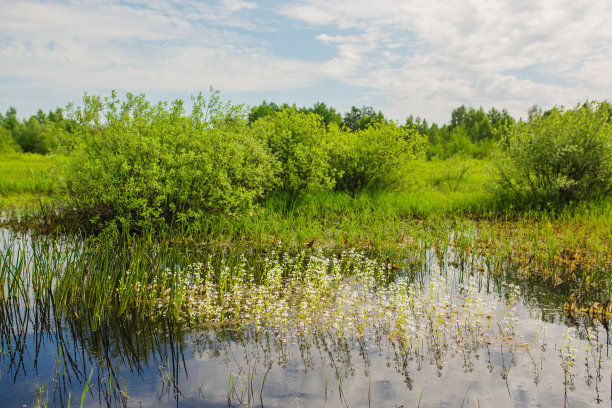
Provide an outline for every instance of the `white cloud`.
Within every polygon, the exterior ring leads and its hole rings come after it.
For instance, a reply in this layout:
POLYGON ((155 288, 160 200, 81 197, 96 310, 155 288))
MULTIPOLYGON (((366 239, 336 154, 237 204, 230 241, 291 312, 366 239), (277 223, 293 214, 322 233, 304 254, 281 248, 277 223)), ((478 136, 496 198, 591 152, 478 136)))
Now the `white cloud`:
MULTIPOLYGON (((523 1, 455 0, 398 2, 394 0, 336 0, 307 0, 286 4, 277 11, 254 1, 237 0, 199 1, 192 0, 174 1, 161 0, 64 2, 27 0, 3 6, 0 23, 0 103, 4 106, 26 99, 33 89, 60 104, 66 102, 58 96, 113 89, 140 91, 192 93, 212 85, 226 92, 281 92, 291 102, 308 89, 331 80, 345 85, 355 100, 345 100, 340 109, 363 103, 375 106, 389 116, 402 120, 411 113, 442 122, 448 121, 450 111, 460 104, 507 107, 513 115, 523 115, 530 105, 572 104, 588 98, 602 99, 612 95, 612 3, 607 0, 579 1, 557 0, 523 1), (334 47, 336 54, 323 62, 309 55, 291 58, 273 53, 269 40, 258 35, 264 32, 273 34, 284 23, 284 36, 292 25, 315 30, 312 36, 324 48, 334 47)), ((338 100, 338 95, 322 94, 317 100, 338 100)))
POLYGON ((572 104, 596 94, 604 97, 612 93, 610 74, 612 39, 612 3, 606 0, 586 2, 552 0, 533 2, 471 0, 467 1, 414 1, 398 6, 396 1, 334 1, 311 0, 283 7, 282 13, 326 29, 331 24, 340 29, 358 30, 361 34, 337 35, 320 34, 321 42, 336 44, 340 54, 334 65, 354 68, 353 76, 345 69, 345 80, 353 84, 377 89, 394 102, 386 108, 402 118, 409 111, 428 116, 432 114, 439 120, 447 120, 450 109, 460 104, 510 107, 515 115, 522 115, 530 104, 537 103, 549 106, 560 103, 572 104), (554 85, 517 78, 506 72, 533 65, 562 80, 563 84, 554 85), (376 35, 365 36, 368 30, 376 35), (434 108, 428 112, 423 108, 434 108))
MULTIPOLYGON (((212 86, 229 91, 259 91, 269 89, 294 89, 311 84, 318 69, 311 64, 300 61, 275 57, 260 46, 247 34, 238 34, 226 27, 250 28, 250 23, 244 22, 232 13, 239 10, 255 8, 255 3, 227 0, 213 7, 202 3, 185 3, 181 9, 172 8, 165 2, 148 2, 136 7, 117 3, 93 2, 84 7, 74 4, 19 2, 0 17, 0 35, 6 39, 0 43, 0 76, 13 79, 5 88, 17 93, 21 87, 28 88, 31 82, 42 84, 50 89, 75 89, 77 94, 88 90, 111 89, 192 92, 212 86)), ((13 102, 5 92, 7 105, 13 102)))

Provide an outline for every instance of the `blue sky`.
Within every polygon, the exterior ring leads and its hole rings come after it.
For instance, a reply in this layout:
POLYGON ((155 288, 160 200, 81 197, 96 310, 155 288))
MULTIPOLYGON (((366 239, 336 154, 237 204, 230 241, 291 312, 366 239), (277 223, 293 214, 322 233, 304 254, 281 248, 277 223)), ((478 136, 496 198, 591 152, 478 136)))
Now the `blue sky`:
POLYGON ((111 91, 145 93, 152 100, 186 99, 212 86, 221 91, 223 99, 255 106, 264 100, 310 106, 321 100, 343 112, 354 106, 368 105, 401 122, 410 114, 446 124, 453 108, 461 105, 506 108, 516 117, 524 116, 533 103, 545 107, 560 105, 572 106, 587 99, 611 99, 612 92, 612 1, 608 0, 413 0, 406 2, 383 0, 306 0, 290 2, 234 0, 204 1, 175 0, 97 1, 20 0, 16 2, 0 1, 0 112, 14 105, 21 117, 78 101, 84 93, 106 95, 111 91))

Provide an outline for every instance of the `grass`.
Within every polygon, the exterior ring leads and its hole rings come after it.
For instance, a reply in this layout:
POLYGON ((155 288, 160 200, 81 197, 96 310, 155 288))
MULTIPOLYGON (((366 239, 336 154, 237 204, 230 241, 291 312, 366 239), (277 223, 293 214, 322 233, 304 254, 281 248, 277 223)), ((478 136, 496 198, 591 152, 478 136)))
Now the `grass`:
MULTIPOLYGON (((208 239, 175 232, 171 235, 113 239, 109 236, 85 239, 44 237, 16 241, 6 233, 0 241, 0 246, 6 250, 0 255, 0 287, 4 288, 2 298, 28 307, 32 307, 32 292, 37 302, 52 303, 58 313, 91 313, 95 322, 101 323, 110 310, 118 314, 129 314, 150 318, 157 316, 218 322, 233 322, 243 313, 254 313, 262 303, 267 317, 270 311, 291 311, 299 314, 299 304, 264 306, 269 299, 285 300, 292 296, 298 299, 309 290, 303 286, 314 279, 326 279, 335 274, 338 279, 332 282, 316 281, 316 287, 339 287, 341 279, 359 274, 371 262, 380 265, 372 275, 373 282, 381 287, 393 282, 398 271, 411 281, 423 279, 430 267, 428 258, 435 254, 440 264, 450 264, 464 272, 502 276, 511 270, 520 280, 538 277, 555 285, 564 284, 569 289, 610 297, 609 276, 612 264, 609 231, 594 223, 591 230, 583 231, 588 218, 586 214, 580 223, 556 225, 557 220, 523 220, 506 222, 497 220, 442 219, 408 223, 399 222, 394 231, 366 231, 367 236, 376 240, 355 253, 356 242, 326 247, 308 242, 296 244, 287 230, 284 236, 265 237, 266 244, 253 244, 250 240, 254 232, 264 234, 270 227, 255 232, 245 224, 244 236, 238 233, 229 236, 229 241, 220 244, 216 229, 208 239), (309 262, 318 262, 320 276, 309 277, 309 262), (335 254, 349 254, 333 268, 335 254)), ((322 303, 326 299, 313 299, 313 306, 322 303)), ((253 228, 265 225, 255 221, 253 228)))
MULTIPOLYGON (((329 256, 319 252, 289 254, 275 251, 254 259, 226 252, 215 255, 208 253, 186 255, 180 260, 170 248, 154 245, 128 248, 114 253, 104 242, 93 248, 81 245, 61 246, 55 241, 33 241, 29 243, 18 240, 2 243, 8 250, 0 260, 0 287, 4 288, 1 299, 3 304, 17 304, 27 309, 49 304, 56 316, 88 316, 93 330, 97 330, 110 313, 119 317, 129 316, 152 321, 170 318, 194 325, 236 327, 250 327, 263 333, 270 332, 282 337, 298 334, 304 336, 325 332, 337 338, 360 337, 371 326, 385 327, 386 335, 399 341, 407 352, 432 338, 441 343, 453 342, 468 331, 479 337, 499 325, 491 326, 485 317, 494 314, 488 305, 476 300, 478 286, 475 278, 466 279, 462 300, 451 302, 446 281, 442 274, 422 275, 420 279, 408 279, 406 275, 397 277, 397 268, 355 251, 347 251, 329 256)), ((511 284, 510 293, 519 289, 511 284)), ((517 295, 509 299, 516 301, 517 295)))
MULTIPOLYGON (((612 268, 612 201, 585 204, 553 213, 540 211, 528 212, 500 208, 488 184, 492 177, 492 163, 487 160, 455 158, 444 161, 418 162, 416 172, 419 179, 415 189, 351 195, 345 193, 321 192, 306 194, 290 200, 287 196, 272 194, 250 213, 204 217, 179 225, 170 226, 167 231, 142 232, 143 241, 157 241, 169 247, 179 242, 196 248, 204 242, 208 249, 240 248, 262 252, 279 246, 293 252, 314 249, 329 251, 357 249, 387 260, 405 259, 410 263, 419 264, 425 247, 444 252, 451 247, 466 260, 476 254, 485 256, 496 265, 512 262, 522 265, 521 272, 526 276, 535 275, 585 288, 598 285, 606 287, 612 268)), ((42 213, 36 206, 29 210, 29 218, 17 210, 15 218, 8 211, 6 224, 31 226, 46 218, 52 228, 57 221, 54 201, 57 197, 48 171, 59 157, 30 155, 9 155, 0 159, 1 185, 0 196, 6 206, 20 207, 42 196, 52 207, 42 213)), ((101 239, 119 243, 122 238, 107 234, 101 239)), ((84 225, 82 221, 68 221, 78 226, 84 225)))
MULTIPOLYGON (((144 231, 137 236, 108 231, 99 236, 59 235, 13 239, 7 231, 0 235, 0 303, 52 313, 58 319, 83 322, 85 332, 96 332, 112 321, 174 321, 207 328, 250 328, 255 339, 267 335, 280 339, 284 336, 313 337, 326 335, 339 343, 360 337, 373 326, 392 343, 399 360, 446 351, 451 344, 482 341, 483 336, 503 342, 512 335, 519 286, 505 285, 507 308, 498 318, 477 295, 479 278, 503 280, 510 275, 518 281, 539 280, 566 291, 577 290, 610 299, 612 264, 612 203, 608 201, 580 205, 557 212, 524 212, 500 208, 486 182, 491 178, 491 163, 485 160, 455 159, 442 162, 420 162, 416 171, 420 178, 415 190, 355 194, 324 192, 308 194, 291 201, 281 195, 271 195, 249 214, 206 217, 161 231, 144 231), (450 266, 459 270, 462 278, 461 296, 451 298, 443 271, 450 266)), ((26 211, 7 221, 11 225, 32 225, 30 221, 53 220, 54 211, 41 212, 30 205, 41 197, 50 204, 58 197, 48 172, 57 156, 15 155, 0 158, 0 205, 26 211)), ((5 314, 6 327, 13 327, 15 316, 5 314)))
POLYGON ((27 154, 15 153, 13 154, 0 155, 0 208, 13 207, 27 207, 37 202, 41 195, 49 195, 53 193, 54 189, 54 184, 49 172, 52 165, 57 161, 57 157, 50 155, 46 156, 35 154, 27 154))

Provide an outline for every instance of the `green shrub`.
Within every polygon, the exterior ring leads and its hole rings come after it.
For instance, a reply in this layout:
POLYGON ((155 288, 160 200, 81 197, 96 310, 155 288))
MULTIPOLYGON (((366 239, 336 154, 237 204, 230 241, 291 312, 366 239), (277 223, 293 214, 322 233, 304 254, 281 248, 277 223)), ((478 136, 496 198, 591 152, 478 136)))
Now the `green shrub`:
POLYGON ((498 193, 501 197, 529 207, 557 207, 573 202, 590 200, 609 195, 612 190, 612 128, 610 124, 610 115, 607 103, 588 103, 566 111, 561 108, 555 108, 543 114, 537 114, 527 123, 520 123, 513 127, 502 140, 502 148, 496 157, 498 193))
POLYGON ((21 152, 21 149, 17 143, 13 138, 10 131, 0 126, 0 154, 5 154, 10 153, 21 152))
POLYGON ((444 147, 445 147, 444 158, 450 158, 454 156, 470 156, 474 157, 474 153, 477 148, 470 138, 467 129, 463 126, 459 126, 452 129, 449 140, 444 147))
POLYGON ((69 208, 74 209, 92 222, 95 227, 121 225, 130 229, 173 222, 192 222, 205 214, 238 212, 250 208, 275 182, 275 163, 265 147, 255 139, 243 118, 244 113, 241 107, 220 104, 218 93, 213 92, 208 102, 200 96, 194 99, 193 113, 185 115, 182 102, 150 104, 143 95, 136 96, 128 94, 125 102, 121 103, 114 93, 110 98, 84 96, 84 107, 72 111, 71 115, 78 123, 75 133, 75 146, 59 169, 59 180, 69 208))
POLYGON ((332 152, 332 161, 337 177, 336 190, 354 193, 363 190, 369 191, 407 187, 414 179, 412 172, 414 162, 416 158, 423 156, 424 139, 415 129, 397 126, 392 122, 387 123, 377 122, 365 129, 354 132, 342 131, 330 127, 330 134, 334 142, 334 148, 332 152))
POLYGON ((301 192, 333 189, 335 182, 335 176, 330 161, 329 152, 332 144, 325 126, 320 116, 309 112, 298 112, 294 107, 288 108, 286 107, 272 115, 261 118, 251 124, 251 130, 256 137, 265 143, 280 165, 279 182, 278 191, 294 196, 301 192))

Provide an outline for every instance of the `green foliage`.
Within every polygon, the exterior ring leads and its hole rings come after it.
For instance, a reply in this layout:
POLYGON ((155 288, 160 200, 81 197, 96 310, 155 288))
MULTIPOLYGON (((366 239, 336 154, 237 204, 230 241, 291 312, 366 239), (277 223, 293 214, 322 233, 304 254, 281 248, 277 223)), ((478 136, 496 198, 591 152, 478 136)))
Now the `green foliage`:
POLYGON ((397 126, 392 123, 375 122, 364 129, 351 132, 332 122, 326 126, 320 115, 307 112, 300 112, 293 108, 285 108, 274 115, 259 120, 251 125, 251 129, 264 141, 281 166, 279 191, 293 197, 302 192, 310 192, 335 189, 352 193, 362 190, 377 190, 407 186, 410 179, 410 170, 415 159, 420 156, 424 142, 422 137, 416 130, 397 126))
POLYGON ((454 127, 450 133, 449 141, 445 144, 444 149, 443 158, 449 158, 458 155, 472 156, 475 149, 475 147, 470 138, 466 129, 462 126, 454 127))
POLYGON ((415 159, 421 156, 424 139, 415 129, 397 126, 392 122, 387 123, 379 122, 364 129, 353 132, 339 131, 336 127, 334 138, 335 142, 332 157, 333 163, 337 176, 336 190, 354 193, 361 190, 379 190, 406 187, 414 177, 410 177, 415 159))
POLYGON ((274 115, 278 112, 284 109, 294 109, 298 112, 303 113, 313 113, 319 115, 321 121, 326 125, 335 124, 340 126, 342 122, 342 116, 332 107, 328 107, 324 102, 316 102, 312 108, 296 108, 294 103, 291 107, 289 104, 285 103, 280 106, 273 102, 269 103, 265 100, 258 106, 252 107, 248 116, 248 122, 252 123, 261 118, 274 115))
POLYGON ((320 116, 323 121, 327 125, 334 124, 338 126, 342 125, 342 118, 340 114, 332 107, 327 107, 325 103, 321 102, 316 102, 312 108, 307 109, 307 110, 316 114, 320 116))
POLYGON ((5 115, 0 114, 0 124, 6 129, 12 132, 13 130, 19 126, 19 122, 16 115, 16 110, 14 107, 10 107, 7 111, 5 115))
POLYGON ((511 129, 502 142, 503 147, 496 159, 498 174, 497 182, 501 196, 527 206, 538 207, 557 207, 573 202, 595 199, 611 194, 612 188, 612 128, 610 122, 611 117, 606 103, 588 103, 566 111, 561 108, 555 108, 543 114, 536 109, 532 110, 529 123, 520 123, 511 129))
POLYGON ((62 146, 66 146, 72 144, 72 139, 71 130, 74 124, 70 121, 64 119, 62 110, 58 108, 55 112, 51 111, 47 115, 41 110, 27 120, 25 120, 21 123, 17 120, 15 108, 11 107, 6 113, 6 116, 0 115, 0 124, 4 130, 8 130, 12 138, 19 147, 18 151, 29 153, 47 154, 57 149, 62 146))
POLYGON ((261 118, 273 115, 281 109, 277 104, 273 102, 269 103, 264 100, 261 105, 257 106, 251 108, 251 110, 248 115, 248 119, 249 123, 255 122, 257 120, 261 118))
POLYGON ((108 98, 85 96, 83 102, 84 106, 73 111, 72 116, 79 125, 75 130, 78 142, 59 170, 59 180, 69 208, 74 208, 92 222, 95 228, 119 224, 129 228, 141 228, 166 222, 192 222, 206 214, 236 212, 250 208, 275 181, 274 161, 263 146, 253 136, 243 117, 243 107, 220 103, 218 92, 211 92, 210 100, 206 101, 201 95, 194 99, 194 106, 191 115, 185 115, 182 101, 152 105, 141 95, 128 94, 123 104, 114 93, 108 98))
POLYGON ((13 138, 10 131, 4 128, 0 127, 0 154, 4 154, 11 153, 20 152, 21 148, 13 138))
POLYGON ((368 106, 363 106, 362 108, 358 108, 354 106, 352 106, 351 110, 345 114, 343 123, 346 127, 352 131, 362 130, 375 123, 384 121, 385 119, 383 115, 379 110, 378 114, 372 107, 368 106))
POLYGON ((412 115, 407 118, 406 126, 415 128, 422 134, 428 138, 429 143, 426 149, 427 159, 447 159, 456 155, 463 156, 471 156, 475 158, 489 158, 497 141, 507 132, 508 128, 514 125, 515 121, 505 109, 500 111, 492 107, 486 114, 482 107, 477 109, 463 105, 452 111, 450 123, 439 128, 435 123, 429 127, 427 121, 418 117, 415 119, 412 115))
POLYGON ((279 182, 278 190, 294 196, 303 191, 327 190, 333 188, 335 183, 335 174, 329 159, 329 154, 331 143, 326 128, 317 114, 305 112, 299 112, 293 107, 289 108, 285 107, 274 115, 263 118, 251 124, 250 129, 257 138, 265 143, 280 165, 279 182))
POLYGON ((41 125, 36 117, 32 116, 29 120, 20 126, 13 131, 13 136, 24 152, 44 154, 49 152, 51 143, 50 144, 49 135, 41 125))

